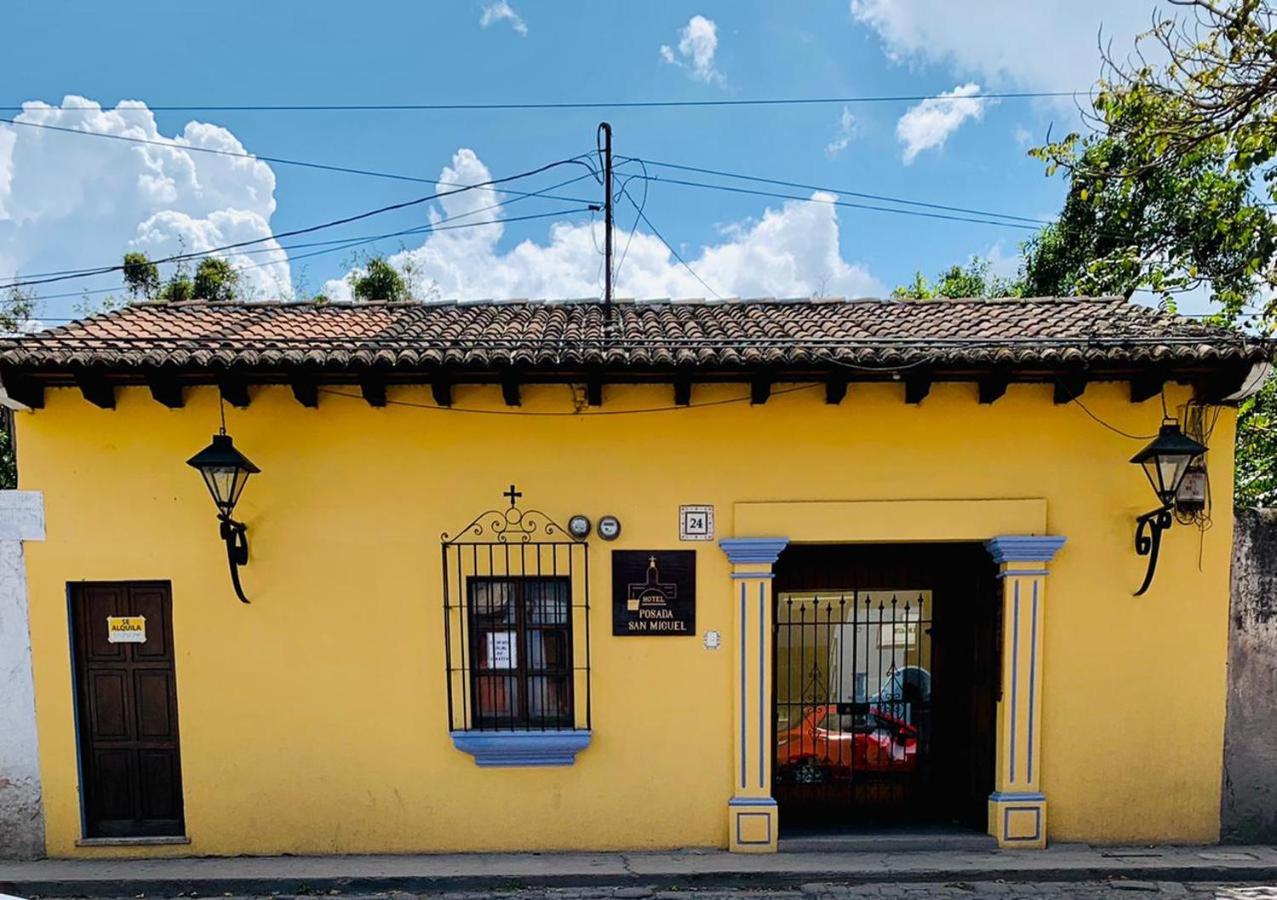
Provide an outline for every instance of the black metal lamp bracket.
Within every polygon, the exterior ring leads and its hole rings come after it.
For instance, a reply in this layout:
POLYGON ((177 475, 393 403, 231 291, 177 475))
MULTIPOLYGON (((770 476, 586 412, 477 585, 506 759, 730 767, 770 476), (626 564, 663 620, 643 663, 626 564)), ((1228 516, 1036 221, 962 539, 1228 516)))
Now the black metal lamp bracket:
POLYGON ((224 514, 219 515, 221 537, 226 543, 228 561, 233 587, 239 600, 246 605, 250 602, 243 591, 238 572, 239 568, 248 563, 248 544, 246 536, 246 526, 224 514))
POLYGON ((1158 559, 1162 533, 1173 525, 1172 507, 1168 505, 1141 515, 1137 520, 1137 527, 1135 535, 1135 550, 1138 555, 1150 557, 1143 582, 1133 596, 1141 596, 1147 591, 1154 577, 1158 559))

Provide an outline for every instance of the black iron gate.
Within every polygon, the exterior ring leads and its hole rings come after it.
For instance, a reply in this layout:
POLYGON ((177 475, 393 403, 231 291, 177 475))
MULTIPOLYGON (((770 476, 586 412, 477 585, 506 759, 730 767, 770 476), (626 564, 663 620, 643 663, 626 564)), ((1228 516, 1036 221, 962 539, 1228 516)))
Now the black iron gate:
POLYGON ((958 823, 983 829, 995 761, 994 716, 999 667, 997 571, 980 543, 945 544, 791 545, 777 561, 773 583, 776 609, 773 671, 775 746, 773 795, 780 805, 781 827, 867 825, 895 822, 958 823))
POLYGON ((920 784, 927 780, 932 730, 932 590, 918 589, 778 592, 775 644, 776 649, 774 794, 783 805, 800 806, 809 816, 847 819, 854 813, 879 819, 911 814, 921 798, 920 784))

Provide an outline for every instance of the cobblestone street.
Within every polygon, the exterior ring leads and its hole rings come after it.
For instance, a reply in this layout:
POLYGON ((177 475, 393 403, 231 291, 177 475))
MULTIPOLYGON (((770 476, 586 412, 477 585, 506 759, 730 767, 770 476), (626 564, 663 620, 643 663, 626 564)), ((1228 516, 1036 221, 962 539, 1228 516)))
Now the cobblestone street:
MULTIPOLYGON (((486 892, 339 894, 270 895, 251 897, 224 896, 216 900, 318 900, 326 896, 334 900, 854 900, 858 898, 963 898, 969 900, 984 898, 1108 898, 1158 898, 1187 897, 1217 900, 1277 900, 1277 884, 1178 883, 1129 880, 1114 880, 1102 882, 1037 882, 955 881, 944 883, 889 883, 850 886, 821 884, 804 885, 801 890, 699 889, 653 889, 645 887, 532 889, 486 892)), ((117 900, 159 900, 141 895, 117 900)))

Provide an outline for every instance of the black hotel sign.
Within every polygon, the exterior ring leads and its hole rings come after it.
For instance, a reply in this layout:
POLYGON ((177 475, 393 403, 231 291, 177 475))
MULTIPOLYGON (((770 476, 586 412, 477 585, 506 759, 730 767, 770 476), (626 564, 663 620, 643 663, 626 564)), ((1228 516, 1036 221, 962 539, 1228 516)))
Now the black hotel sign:
POLYGON ((692 636, 696 635, 695 616, 695 550, 617 550, 612 552, 613 601, 613 635, 692 636))

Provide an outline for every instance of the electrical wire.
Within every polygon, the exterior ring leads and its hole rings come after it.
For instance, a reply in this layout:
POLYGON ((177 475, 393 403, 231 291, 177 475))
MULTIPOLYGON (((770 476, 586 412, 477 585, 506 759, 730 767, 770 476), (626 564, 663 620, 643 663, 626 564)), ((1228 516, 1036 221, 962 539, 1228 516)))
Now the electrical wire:
MULTIPOLYGON (((356 175, 446 187, 467 187, 464 184, 402 174, 251 153, 243 151, 235 151, 179 143, 175 140, 159 140, 89 131, 44 123, 38 123, 0 117, 0 124, 52 131, 67 134, 92 137, 226 157, 267 162, 274 164, 345 174, 356 175)), ((570 197, 552 197, 575 202, 590 202, 582 198, 570 197)), ((515 194, 521 193, 505 187, 501 192, 515 194)))
MULTIPOLYGON (((805 106, 870 103, 906 103, 950 99, 946 93, 911 95, 878 95, 700 100, 646 100, 456 103, 392 103, 370 104, 340 103, 312 104, 220 104, 148 105, 137 108, 139 112, 332 112, 580 110, 601 109, 805 106)), ((999 100, 1074 98, 1091 95, 1092 90, 1068 91, 1011 91, 982 93, 966 99, 999 100)), ((131 108, 104 109, 98 104, 49 107, 52 111, 128 112, 131 108)), ((0 106, 0 111, 15 112, 27 111, 25 106, 0 106)))
MULTIPOLYGON (((533 176, 563 165, 580 164, 577 157, 555 161, 528 171, 450 190, 439 192, 314 225, 220 246, 196 253, 177 254, 151 261, 157 264, 182 261, 220 254, 226 251, 282 238, 311 233, 419 205, 472 190, 533 176)), ((0 290, 51 283, 124 270, 123 263, 99 268, 45 273, 1 285, 0 290)))
POLYGON ((1070 400, 1081 408, 1086 415, 1099 424, 1110 431, 1128 439, 1142 441, 1151 440, 1157 436, 1155 434, 1145 435, 1137 435, 1129 433, 1103 420, 1082 403, 1080 399, 1075 396, 1070 400))
POLYGON ((998 226, 1033 231, 1039 227, 1025 223, 945 214, 936 212, 871 205, 835 199, 828 199, 702 182, 656 176, 651 176, 652 181, 659 184, 670 184, 742 194, 829 205, 840 207, 949 221, 998 226))
POLYGON ((717 299, 722 300, 723 296, 712 287, 699 275, 673 246, 661 233, 646 214, 637 204, 627 191, 624 195, 627 200, 636 210, 637 218, 642 220, 682 266, 708 291, 717 299))
POLYGON ((980 216, 1002 218, 1037 225, 1052 224, 1049 220, 957 206, 915 200, 887 195, 876 194, 731 172, 720 170, 632 157, 621 157, 625 160, 641 162, 654 167, 683 171, 779 186, 832 193, 842 196, 849 196, 951 212, 980 216))
MULTIPOLYGON (((630 410, 602 410, 590 413, 575 411, 560 412, 517 410, 494 410, 444 406, 389 399, 385 401, 388 405, 396 405, 427 410, 462 414, 541 417, 604 417, 674 412, 752 402, 752 395, 746 395, 742 397, 682 405, 643 408, 630 410)), ((771 397, 821 388, 824 384, 808 384, 771 391, 771 397)), ((322 387, 317 390, 325 394, 366 402, 361 394, 353 394, 322 387)))
MULTIPOLYGON (((643 180, 643 194, 642 199, 636 206, 636 216, 628 235, 620 257, 616 265, 613 275, 614 283, 619 280, 619 276, 648 200, 648 181, 645 176, 643 180)), ((626 188, 631 179, 638 176, 632 176, 621 183, 619 194, 630 199, 626 188)), ((648 173, 644 165, 644 176, 648 173)))
MULTIPOLYGON (((326 249, 290 256, 286 261, 290 263, 299 260, 341 251, 395 237, 425 234, 441 231, 498 225, 592 212, 593 207, 582 207, 576 209, 558 210, 491 221, 445 225, 439 224, 482 211, 476 210, 443 219, 439 223, 391 232, 350 238, 290 245, 279 249, 291 249, 329 245, 326 249)), ((127 285, 116 287, 48 295, 37 298, 40 303, 49 300, 128 291, 127 285)), ((270 260, 237 266, 241 270, 267 267, 281 264, 285 260, 270 260)), ((31 318, 47 321, 73 322, 79 320, 70 318, 58 319, 35 315, 31 318)), ((231 256, 262 252, 259 250, 227 255, 231 256)))

